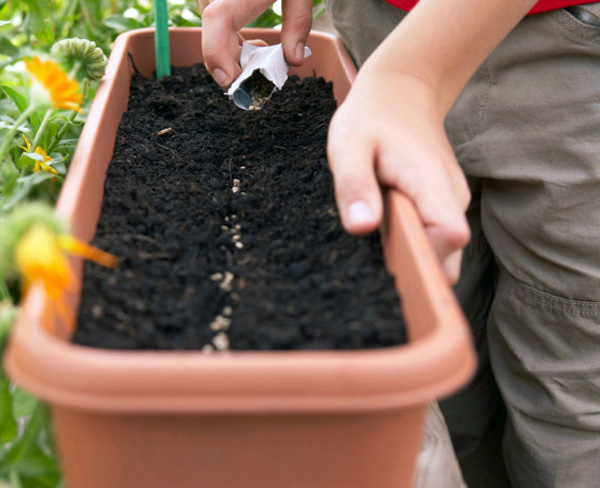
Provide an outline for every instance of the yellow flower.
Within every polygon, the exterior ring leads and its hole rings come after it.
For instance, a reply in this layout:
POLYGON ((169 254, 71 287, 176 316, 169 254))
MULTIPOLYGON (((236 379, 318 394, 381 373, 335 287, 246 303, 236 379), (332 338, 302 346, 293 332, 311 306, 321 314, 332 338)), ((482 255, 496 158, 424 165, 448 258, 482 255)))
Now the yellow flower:
MULTIPOLYGON (((58 171, 52 167, 47 164, 45 164, 53 159, 47 155, 46 151, 39 146, 37 146, 34 152, 42 157, 42 162, 34 158, 34 164, 33 173, 41 170, 58 176, 58 171)), ((21 146, 19 147, 27 153, 31 152, 31 146, 24 134, 23 136, 26 146, 21 146)))
POLYGON ((25 64, 27 69, 33 78, 33 91, 35 100, 42 105, 53 106, 57 108, 69 109, 81 112, 80 106, 83 100, 83 95, 79 93, 79 86, 77 81, 70 79, 67 73, 55 61, 41 61, 36 55, 30 60, 25 59, 25 64))
POLYGON ((88 245, 69 235, 57 235, 44 225, 38 224, 31 228, 17 244, 15 250, 15 264, 22 277, 23 294, 27 293, 33 283, 41 283, 64 324, 74 324, 74 317, 66 301, 66 294, 74 289, 77 283, 77 279, 72 269, 67 254, 74 254, 110 267, 114 266, 117 261, 116 257, 88 245))

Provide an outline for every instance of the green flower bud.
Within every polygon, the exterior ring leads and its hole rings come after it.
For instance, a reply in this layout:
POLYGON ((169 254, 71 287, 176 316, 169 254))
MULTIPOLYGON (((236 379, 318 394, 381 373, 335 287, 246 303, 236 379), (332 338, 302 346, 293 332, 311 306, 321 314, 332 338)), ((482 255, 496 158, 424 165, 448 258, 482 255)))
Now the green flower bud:
POLYGON ((64 222, 55 215, 52 208, 48 205, 37 203, 29 203, 24 205, 17 207, 0 222, 0 277, 9 277, 15 273, 14 253, 16 245, 25 234, 36 224, 42 224, 58 235, 66 232, 66 226, 64 222))
POLYGON ((104 74, 107 62, 107 59, 101 48, 97 47, 96 43, 86 39, 74 38, 70 38, 56 42, 51 49, 51 53, 59 58, 72 67, 78 67, 76 75, 77 78, 86 77, 92 80, 99 80, 104 74))

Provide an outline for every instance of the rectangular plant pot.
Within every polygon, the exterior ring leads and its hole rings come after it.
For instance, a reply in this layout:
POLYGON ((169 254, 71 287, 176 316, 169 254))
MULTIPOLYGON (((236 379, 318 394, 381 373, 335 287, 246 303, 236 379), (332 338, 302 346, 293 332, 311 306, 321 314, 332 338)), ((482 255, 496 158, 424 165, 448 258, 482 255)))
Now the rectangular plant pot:
MULTIPOLYGON (((405 346, 365 351, 237 352, 221 355, 198 352, 117 352, 71 345, 65 324, 57 324, 52 334, 41 327, 49 302, 42 289, 34 286, 25 301, 6 356, 6 367, 13 380, 51 405, 67 488, 409 488, 420 441, 426 403, 455 390, 469 380, 476 362, 468 328, 454 296, 427 241, 412 204, 398 193, 389 192, 386 199, 386 220, 383 231, 387 265, 395 277, 411 339, 405 346)), ((151 28, 125 34, 117 38, 104 79, 91 108, 56 210, 69 221, 75 235, 89 242, 94 234, 102 202, 105 173, 113 152, 118 123, 127 106, 132 67, 127 53, 131 53, 139 70, 149 77, 154 67, 154 40, 151 28)), ((313 53, 301 68, 291 71, 302 76, 321 76, 332 81, 337 102, 341 104, 357 72, 339 40, 326 34, 311 33, 308 44, 313 53)), ((201 62, 201 28, 170 29, 172 65, 181 66, 201 62)), ((280 41, 278 30, 245 30, 245 38, 261 38, 272 44, 280 41)), ((71 298, 76 309, 80 289, 71 298)), ((82 262, 73 260, 79 274, 82 262)))

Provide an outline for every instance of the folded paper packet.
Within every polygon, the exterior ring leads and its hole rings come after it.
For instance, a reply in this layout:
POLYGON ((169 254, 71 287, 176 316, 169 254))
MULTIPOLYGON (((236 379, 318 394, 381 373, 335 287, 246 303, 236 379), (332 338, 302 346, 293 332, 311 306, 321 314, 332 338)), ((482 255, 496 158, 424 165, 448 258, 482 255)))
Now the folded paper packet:
MULTIPOLYGON (((245 110, 260 110, 266 101, 277 91, 281 89, 288 77, 289 66, 285 59, 282 44, 267 46, 256 46, 244 41, 242 47, 240 61, 242 72, 238 78, 234 81, 226 94, 239 107, 245 110)), ((304 58, 310 56, 311 52, 309 48, 304 47, 304 58)))

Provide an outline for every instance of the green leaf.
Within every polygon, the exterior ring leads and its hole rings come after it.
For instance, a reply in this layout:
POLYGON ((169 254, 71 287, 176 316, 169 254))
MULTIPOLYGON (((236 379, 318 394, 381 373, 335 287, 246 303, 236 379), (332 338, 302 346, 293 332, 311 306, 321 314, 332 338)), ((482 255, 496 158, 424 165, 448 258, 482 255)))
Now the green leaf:
POLYGON ((196 22, 192 22, 186 19, 177 13, 176 15, 172 16, 170 20, 172 21, 175 26, 182 27, 194 27, 200 25, 196 22))
POLYGON ((12 208, 27 197, 32 189, 37 185, 44 181, 57 177, 53 174, 42 171, 39 171, 30 175, 18 178, 13 186, 12 190, 5 200, 4 197, 0 208, 2 211, 6 211, 12 208))
POLYGON ((58 474, 53 474, 43 477, 34 477, 36 478, 23 477, 21 480, 21 488, 57 488, 58 478, 58 474))
POLYGON ((54 42, 53 26, 53 22, 51 22, 51 14, 56 9, 53 0, 22 0, 28 6, 28 15, 26 18, 25 29, 29 34, 34 36, 42 42, 48 44, 54 42))
POLYGON ((19 54, 19 49, 12 44, 8 37, 0 35, 0 54, 7 56, 15 56, 19 54))
POLYGON ((59 149, 59 148, 72 151, 76 146, 78 142, 79 138, 64 138, 57 144, 56 148, 59 149))
POLYGON ((142 27, 141 26, 139 21, 133 18, 125 17, 121 15, 112 15, 107 17, 103 21, 104 25, 117 31, 118 32, 122 32, 138 28, 142 27))
POLYGON ((26 109, 28 105, 27 98, 22 94, 18 91, 11 87, 7 85, 2 84, 1 87, 4 92, 15 104, 18 110, 22 113, 26 109))
POLYGON ((248 23, 248 27, 258 27, 262 28, 267 27, 272 27, 278 25, 282 23, 282 17, 273 11, 273 10, 270 6, 267 10, 254 21, 249 24, 248 23))
MULTIPOLYGON (((0 86, 4 92, 15 104, 21 114, 28 106, 28 101, 26 97, 18 91, 11 87, 7 85, 0 85, 0 86)), ((38 112, 34 112, 29 118, 32 127, 34 132, 39 128, 42 119, 38 112)))
POLYGON ((11 463, 11 468, 17 470, 23 477, 48 478, 56 483, 58 479, 58 470, 56 460, 46 455, 37 445, 33 444, 17 459, 11 463))
POLYGON ((2 192, 2 197, 0 201, 0 214, 2 213, 1 211, 4 207, 5 202, 12 194, 16 185, 19 175, 15 174, 8 177, 6 175, 1 188, 2 192))
POLYGON ((10 385, 8 379, 5 378, 0 381, 0 442, 5 443, 11 441, 17 435, 17 424, 13 415, 12 398, 10 390, 10 385))
MULTIPOLYGON (((15 120, 7 115, 0 115, 0 129, 11 129, 15 127, 15 120)), ((16 128, 17 131, 25 134, 29 134, 32 132, 26 123, 16 128)), ((20 142, 24 142, 21 138, 20 142)))
POLYGON ((17 419, 28 416, 31 416, 34 412, 38 402, 36 398, 32 396, 23 390, 19 388, 14 388, 11 392, 13 401, 13 413, 15 418, 17 419))
POLYGON ((60 128, 59 124, 53 121, 48 124, 44 133, 42 137, 39 145, 44 149, 48 147, 51 141, 57 134, 60 128))
POLYGON ((194 3, 192 4, 187 4, 186 3, 185 8, 198 19, 201 20, 201 15, 196 4, 194 3))

